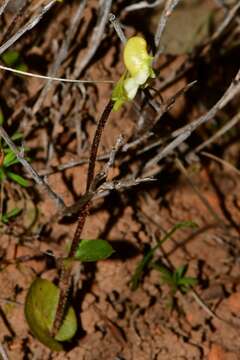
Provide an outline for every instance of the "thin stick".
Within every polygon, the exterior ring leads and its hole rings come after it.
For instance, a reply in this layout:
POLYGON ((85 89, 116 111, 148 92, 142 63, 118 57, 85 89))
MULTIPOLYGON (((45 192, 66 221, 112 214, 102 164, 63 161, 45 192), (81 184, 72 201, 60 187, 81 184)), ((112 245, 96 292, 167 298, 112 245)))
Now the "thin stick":
POLYGON ((176 159, 176 163, 178 167, 182 173, 186 178, 188 182, 201 201, 209 212, 213 217, 216 222, 222 225, 224 225, 224 220, 222 219, 221 218, 203 195, 196 185, 192 180, 188 174, 187 171, 182 163, 179 159, 176 159))
MULTIPOLYGON (((55 56, 55 60, 48 73, 49 74, 47 75, 52 77, 58 75, 59 68, 64 60, 66 59, 70 45, 73 40, 75 36, 81 20, 82 19, 82 15, 86 5, 86 0, 82 0, 84 1, 81 1, 73 18, 70 23, 69 28, 60 48, 60 49, 55 56)), ((37 113, 41 106, 46 96, 50 89, 52 80, 50 79, 45 85, 42 90, 33 108, 33 114, 37 113)))
POLYGON ((226 320, 218 315, 208 307, 205 301, 200 297, 196 291, 192 288, 190 292, 189 293, 200 307, 211 317, 215 318, 215 319, 220 321, 224 323, 232 328, 237 329, 239 332, 239 325, 234 324, 234 322, 226 320))
POLYGON ((209 43, 215 42, 224 32, 227 27, 232 23, 232 21, 237 14, 237 13, 240 8, 240 2, 237 2, 235 6, 228 12, 228 16, 225 17, 224 20, 210 38, 209 43))
POLYGON ((221 128, 211 137, 197 147, 195 148, 194 152, 198 152, 202 150, 204 148, 208 146, 214 142, 220 137, 230 130, 233 127, 240 121, 240 112, 239 112, 229 121, 221 128))
POLYGON ((109 20, 113 26, 119 38, 123 45, 124 44, 125 44, 127 40, 125 35, 118 20, 114 14, 112 13, 110 13, 109 16, 109 20))
POLYGON ((0 8, 0 16, 4 13, 5 9, 10 1, 11 0, 3 0, 3 2, 0 8))
POLYGON ((105 182, 102 186, 99 187, 98 192, 98 196, 99 194, 101 198, 102 196, 102 192, 104 191, 115 190, 120 191, 118 190, 128 189, 136 186, 143 183, 154 182, 158 180, 151 177, 139 178, 141 177, 137 178, 133 178, 125 179, 114 181, 105 182))
POLYGON ((219 163, 233 171, 239 176, 240 176, 240 170, 239 170, 234 166, 228 162, 214 155, 204 151, 202 151, 201 150, 200 155, 202 155, 209 158, 214 160, 219 163))
POLYGON ((158 57, 160 48, 160 42, 165 28, 168 20, 174 9, 176 7, 180 0, 167 0, 164 9, 160 18, 158 26, 156 31, 154 40, 156 49, 156 56, 154 57, 158 57))
POLYGON ((129 12, 138 10, 146 8, 152 8, 156 7, 160 5, 165 1, 163 0, 156 0, 156 1, 152 3, 148 3, 147 1, 142 1, 139 3, 134 4, 130 5, 129 5, 123 9, 123 12, 129 12))
POLYGON ((218 111, 225 107, 240 91, 240 69, 239 69, 236 76, 234 80, 233 80, 228 88, 219 100, 206 114, 201 116, 189 124, 188 124, 177 130, 172 133, 172 137, 174 137, 178 136, 187 131, 191 132, 191 133, 195 130, 201 125, 205 123, 214 117, 218 111))
POLYGON ((10 138, 7 133, 1 125, 0 127, 0 135, 14 153, 19 161, 23 166, 26 170, 30 176, 36 183, 36 184, 40 185, 55 202, 58 208, 63 209, 66 207, 62 198, 53 191, 50 187, 44 180, 43 178, 39 176, 37 172, 23 156, 16 146, 10 138))
POLYGON ((103 36, 105 27, 107 22, 110 11, 112 4, 112 0, 101 0, 100 5, 99 15, 96 27, 94 28, 92 36, 89 43, 88 49, 89 49, 86 55, 78 66, 76 66, 74 73, 74 77, 79 77, 83 71, 87 66, 90 62, 95 54, 99 46, 103 36))
POLYGON ((189 137, 191 136, 192 132, 196 130, 200 125, 202 125, 210 120, 215 117, 216 113, 229 103, 240 91, 240 69, 235 77, 235 78, 230 85, 223 95, 215 105, 205 114, 195 120, 191 123, 173 132, 171 136, 176 138, 171 142, 163 149, 152 159, 145 165, 144 170, 158 163, 162 159, 168 155, 189 137))
POLYGON ((0 55, 4 52, 10 47, 21 37, 28 31, 35 27, 42 18, 46 12, 48 12, 56 2, 56 0, 51 0, 49 3, 42 7, 41 8, 38 14, 35 16, 26 24, 21 28, 20 28, 16 34, 15 34, 7 41, 0 47, 0 55))
POLYGON ((9 360, 9 358, 6 351, 1 343, 0 344, 0 355, 2 359, 3 360, 9 360))
POLYGON ((211 317, 212 317, 225 322, 222 318, 221 318, 206 305, 206 304, 196 292, 194 289, 191 289, 190 293, 191 295, 199 306, 211 317))
POLYGON ((14 31, 17 27, 21 25, 20 22, 24 19, 24 15, 26 19, 28 15, 28 11, 30 0, 26 0, 20 1, 18 0, 14 2, 10 2, 9 6, 8 7, 11 12, 15 14, 14 15, 9 24, 6 28, 1 39, 1 43, 5 43, 6 40, 10 37, 11 37, 14 31), (13 9, 10 8, 13 4, 13 9), (17 6, 15 10, 14 6, 17 6))
POLYGON ((0 69, 14 73, 21 75, 47 80, 54 81, 69 83, 93 83, 106 83, 106 84, 110 83, 114 83, 114 81, 110 80, 80 80, 64 78, 54 77, 31 73, 32 72, 27 72, 15 69, 1 65, 0 64, 0 69))
POLYGON ((186 132, 181 134, 169 144, 164 148, 154 157, 149 161, 148 161, 144 167, 144 171, 156 164, 161 160, 168 155, 176 148, 186 140, 191 134, 188 130, 188 133, 186 130, 186 132))

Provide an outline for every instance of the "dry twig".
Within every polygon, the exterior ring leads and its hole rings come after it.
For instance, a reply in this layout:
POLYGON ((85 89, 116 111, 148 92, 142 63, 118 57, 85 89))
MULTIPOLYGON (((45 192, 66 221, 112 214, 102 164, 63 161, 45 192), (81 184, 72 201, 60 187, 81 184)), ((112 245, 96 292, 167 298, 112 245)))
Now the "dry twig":
POLYGON ((87 53, 80 63, 75 67, 74 76, 76 79, 80 76, 82 72, 87 66, 90 62, 95 54, 99 46, 103 36, 106 24, 107 23, 110 11, 111 10, 112 0, 101 0, 100 5, 99 15, 96 27, 94 28, 93 32, 88 48, 89 49, 87 53))
POLYGON ((3 14, 7 6, 10 1, 11 0, 3 0, 3 2, 1 6, 0 7, 0 16, 3 14))
POLYGON ((113 26, 120 40, 121 40, 122 44, 125 44, 127 40, 124 33, 118 20, 114 14, 112 13, 110 13, 109 16, 109 20, 110 22, 113 26))
POLYGON ((75 79, 63 78, 48 76, 37 74, 36 74, 29 72, 23 71, 16 69, 15 69, 1 65, 0 64, 0 69, 11 72, 17 74, 25 76, 37 78, 45 80, 54 81, 60 82, 77 84, 81 84, 86 83, 84 84, 99 83, 110 84, 114 82, 111 80, 79 80, 75 79))
POLYGON ((214 160, 219 163, 228 168, 238 175, 239 177, 240 173, 240 170, 239 170, 234 166, 228 162, 214 155, 204 151, 201 151, 200 154, 204 156, 214 160))
POLYGON ((168 19, 172 13, 175 7, 176 7, 180 0, 167 0, 163 11, 160 18, 158 26, 156 31, 154 40, 156 49, 156 51, 155 60, 159 55, 161 50, 160 49, 160 45, 162 36, 167 23, 168 19))
MULTIPOLYGON (((75 15, 71 21, 69 28, 67 32, 66 37, 63 41, 60 49, 58 53, 56 54, 54 63, 52 65, 48 73, 48 76, 53 77, 58 73, 59 68, 61 64, 65 59, 68 53, 68 50, 71 43, 75 36, 81 20, 82 19, 82 15, 86 4, 86 0, 82 0, 84 1, 81 1, 75 15)), ((33 108, 33 112, 34 114, 39 111, 40 108, 46 96, 49 91, 52 80, 50 79, 44 87, 41 92, 33 108)))
POLYGON ((134 4, 126 6, 123 10, 125 12, 129 12, 143 9, 148 8, 154 8, 160 5, 165 1, 163 0, 156 0, 156 1, 152 3, 148 3, 147 1, 142 1, 139 3, 134 4))
POLYGON ((48 12, 56 2, 56 0, 50 0, 45 6, 41 7, 41 8, 37 14, 26 24, 21 28, 20 28, 16 34, 15 34, 7 41, 1 46, 0 47, 0 55, 3 53, 10 47, 21 37, 28 31, 30 30, 37 25, 44 15, 44 14, 48 12))
POLYGON ((196 184, 194 182, 190 177, 187 172, 187 171, 182 163, 179 159, 176 159, 176 163, 178 167, 187 180, 190 185, 201 201, 209 212, 213 217, 215 221, 225 228, 224 221, 217 213, 213 207, 211 205, 207 199, 198 188, 196 184))
POLYGON ((202 150, 204 148, 215 142, 218 138, 222 136, 227 132, 233 128, 240 120, 240 112, 239 112, 229 121, 212 136, 197 147, 196 148, 194 151, 194 152, 198 152, 202 150))
POLYGON ((0 135, 14 153, 19 161, 28 173, 33 180, 44 190, 45 190, 48 195, 54 200, 56 204, 58 209, 62 210, 66 207, 65 206, 63 199, 52 190, 51 188, 45 181, 30 164, 24 157, 10 138, 2 126, 0 126, 0 135))
POLYGON ((9 358, 7 353, 2 344, 0 342, 0 355, 2 359, 3 360, 9 360, 9 358))

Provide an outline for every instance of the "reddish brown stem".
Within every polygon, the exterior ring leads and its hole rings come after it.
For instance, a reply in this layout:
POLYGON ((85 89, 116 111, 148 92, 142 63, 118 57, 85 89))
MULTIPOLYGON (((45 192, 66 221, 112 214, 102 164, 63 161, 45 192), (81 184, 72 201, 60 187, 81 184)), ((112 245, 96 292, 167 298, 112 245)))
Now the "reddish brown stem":
MULTIPOLYGON (((67 267, 63 262, 61 265, 61 271, 59 283, 60 293, 59 300, 55 317, 51 333, 55 337, 59 330, 65 315, 71 284, 72 279, 71 276, 71 265, 67 267)), ((111 99, 106 106, 99 120, 95 133, 91 147, 87 179, 86 191, 85 195, 92 192, 90 190, 94 180, 95 165, 98 149, 100 142, 102 133, 111 112, 114 104, 111 99)), ((83 228, 90 209, 92 196, 90 196, 88 201, 84 204, 80 210, 78 223, 75 232, 71 246, 68 256, 70 258, 74 257, 79 244, 83 228)))
POLYGON ((86 192, 88 192, 90 188, 94 178, 94 173, 98 148, 100 143, 101 137, 103 131, 110 114, 113 108, 114 103, 111 99, 106 106, 98 123, 95 133, 91 148, 88 171, 87 182, 86 192))

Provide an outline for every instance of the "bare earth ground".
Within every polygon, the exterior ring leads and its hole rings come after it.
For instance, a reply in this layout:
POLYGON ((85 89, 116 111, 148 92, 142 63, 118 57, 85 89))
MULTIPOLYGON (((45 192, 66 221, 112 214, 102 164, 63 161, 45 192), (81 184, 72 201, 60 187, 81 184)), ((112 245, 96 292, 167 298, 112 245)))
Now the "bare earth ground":
MULTIPOLYGON (((30 284, 36 275, 56 281, 58 272, 51 256, 41 255, 50 250, 56 256, 61 256, 72 238, 76 225, 76 219, 57 219, 55 206, 52 200, 33 185, 26 190, 9 182, 4 189, 7 202, 24 206, 24 212, 1 231, 0 256, 1 263, 0 280, 0 340, 12 360, 24 359, 145 360, 178 360, 182 359, 235 360, 240 359, 239 333, 240 329, 240 242, 240 190, 239 173, 204 156, 196 156, 193 162, 185 161, 184 155, 177 153, 165 162, 163 170, 157 164, 153 169, 157 179, 154 183, 140 185, 120 192, 116 191, 95 200, 82 237, 88 239, 108 239, 116 251, 110 259, 92 264, 76 265, 75 280, 77 290, 74 305, 78 315, 79 331, 65 353, 52 353, 31 335, 24 317, 24 300, 30 284), (188 274, 199 279, 196 287, 197 299, 191 291, 186 294, 176 293, 174 307, 169 306, 172 299, 168 286, 161 283, 160 273, 153 269, 146 273, 140 286, 135 292, 130 289, 131 277, 146 248, 160 238, 176 223, 189 220, 197 222, 197 230, 183 229, 175 233, 157 253, 157 257, 169 263, 175 268, 188 263, 188 274)), ((3 72, 0 92, 2 109, 9 121, 7 128, 10 134, 18 128, 26 139, 25 145, 31 149, 32 163, 38 171, 87 157, 96 122, 110 96, 112 85, 85 86, 85 99, 78 87, 70 87, 64 94, 64 86, 54 86, 36 114, 32 114, 32 108, 44 83, 39 79, 18 78, 3 72), (80 127, 80 134, 76 135, 76 127, 80 127), (53 153, 49 153, 49 146, 53 148, 53 153)), ((192 72, 162 91, 162 99, 167 99, 193 79, 199 79, 199 87, 195 94, 181 97, 160 125, 154 131, 157 139, 202 114, 217 100, 234 76, 237 66, 235 53, 226 58, 216 59, 216 63, 198 63, 192 72)), ((42 25, 38 24, 39 33, 29 32, 15 45, 30 71, 45 74, 57 52, 68 27, 68 20, 77 7, 77 0, 52 11, 42 25)), ((102 46, 81 78, 117 80, 123 71, 119 41, 107 24, 102 46)), ((47 180, 57 194, 62 196, 67 205, 73 204, 85 190, 87 163, 76 167, 50 175, 47 180)), ((108 153, 120 133, 127 141, 133 137, 139 117, 130 104, 110 117, 102 138, 99 154, 108 153)), ((87 35, 95 25, 98 2, 89 0, 79 32, 58 75, 65 76, 67 67, 74 69, 84 56, 89 39, 87 35)), ((108 180, 134 174, 156 153, 154 152, 138 156, 133 152, 118 158, 110 172, 108 180)), ((207 149, 238 168, 239 164, 239 126, 230 135, 220 139, 216 146, 207 149)), ((191 148, 206 140, 226 117, 233 117, 238 102, 235 98, 228 110, 224 110, 213 126, 199 131, 186 145, 191 148)), ((160 74, 165 79, 186 60, 186 54, 177 54, 160 74)), ((127 23, 126 36, 145 31, 129 19, 127 23)), ((12 14, 5 14, 4 23, 10 22, 12 14)), ((215 8, 212 1, 205 1, 209 8, 215 8)), ((158 79, 153 87, 157 89, 162 79, 158 79)), ((158 65, 164 64, 165 59, 161 58, 158 65)))

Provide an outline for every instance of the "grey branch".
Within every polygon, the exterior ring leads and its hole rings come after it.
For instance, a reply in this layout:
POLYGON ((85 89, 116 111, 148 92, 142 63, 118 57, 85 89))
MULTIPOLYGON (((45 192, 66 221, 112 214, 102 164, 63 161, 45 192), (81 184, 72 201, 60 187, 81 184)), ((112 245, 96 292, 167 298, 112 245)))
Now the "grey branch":
POLYGON ((240 8, 240 2, 239 2, 229 11, 228 15, 221 24, 212 36, 209 42, 211 43, 218 39, 224 32, 226 29, 236 16, 238 11, 240 8))
POLYGON ((96 195, 96 197, 100 197, 108 195, 108 191, 107 193, 104 192, 107 191, 117 190, 117 191, 130 188, 138 185, 142 183, 151 182, 153 182, 157 180, 151 177, 145 177, 143 178, 130 178, 114 181, 105 182, 100 188, 99 186, 98 192, 96 195))
POLYGON ((168 19, 172 13, 175 7, 176 7, 180 0, 167 0, 158 25, 154 40, 156 48, 156 57, 158 56, 161 38, 162 36, 167 23, 168 19))
POLYGON ((146 164, 144 168, 146 169, 156 164, 170 153, 182 143, 189 137, 191 136, 192 132, 196 130, 199 126, 207 122, 213 118, 217 113, 220 110, 228 104, 240 91, 240 69, 235 78, 230 85, 226 91, 216 104, 204 115, 200 117, 191 123, 173 132, 171 136, 175 139, 171 142, 152 159, 146 164))
MULTIPOLYGON (((80 4, 76 12, 76 13, 71 22, 65 38, 62 43, 61 47, 55 58, 55 60, 48 73, 48 76, 54 77, 58 72, 60 66, 67 56, 69 47, 73 39, 76 34, 78 27, 82 18, 82 15, 86 4, 86 0, 82 0, 80 4)), ((49 90, 52 83, 52 82, 53 81, 49 80, 44 87, 41 92, 39 96, 37 101, 34 106, 33 111, 34 115, 39 110, 49 90)))
POLYGON ((3 2, 1 6, 0 7, 0 16, 3 14, 7 6, 10 1, 11 0, 3 0, 3 2))
POLYGON ((222 136, 238 123, 240 120, 240 112, 239 112, 229 121, 222 127, 211 137, 198 146, 194 151, 194 152, 198 152, 202 150, 204 148, 208 146, 214 142, 220 137, 222 136))
POLYGON ((125 44, 127 40, 124 33, 118 20, 114 14, 112 13, 110 13, 109 16, 109 20, 113 26, 119 38, 123 44, 125 44))
POLYGON ((129 12, 138 10, 146 8, 152 8, 156 7, 160 5, 165 1, 163 0, 157 0, 153 3, 149 3, 146 1, 142 1, 139 3, 134 4, 130 5, 129 5, 122 11, 126 12, 129 12))
POLYGON ((91 61, 99 46, 103 36, 105 28, 111 8, 112 2, 112 0, 102 0, 101 2, 98 20, 93 32, 90 42, 89 47, 89 49, 86 55, 83 59, 79 66, 77 66, 74 72, 74 78, 78 78, 89 63, 91 61))
POLYGON ((2 359, 3 360, 9 360, 9 358, 6 351, 1 343, 0 344, 0 356, 2 359))

